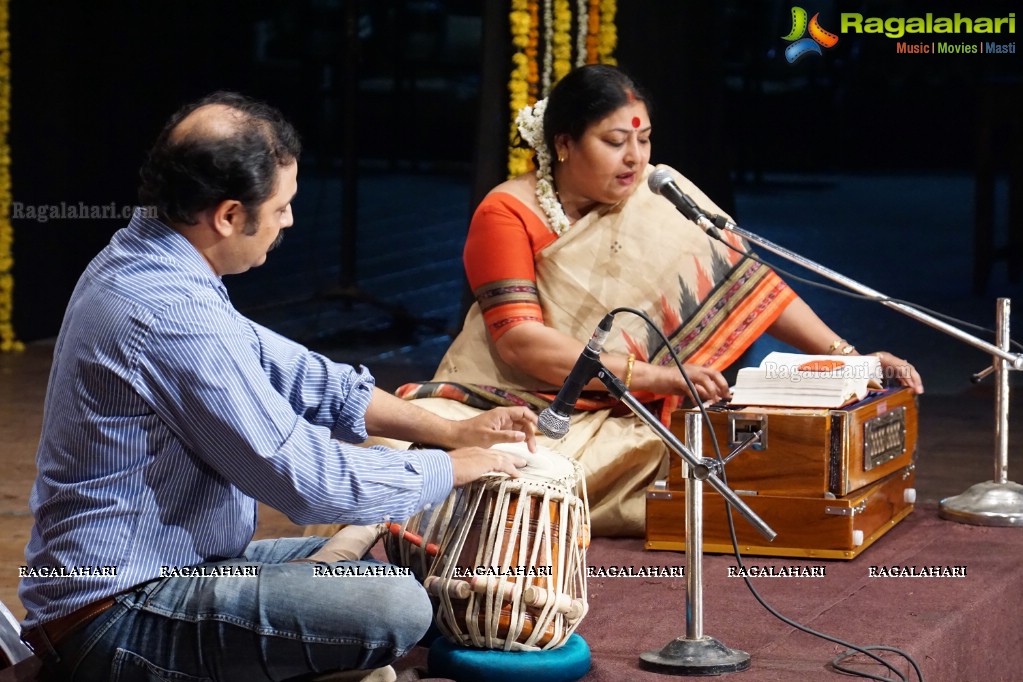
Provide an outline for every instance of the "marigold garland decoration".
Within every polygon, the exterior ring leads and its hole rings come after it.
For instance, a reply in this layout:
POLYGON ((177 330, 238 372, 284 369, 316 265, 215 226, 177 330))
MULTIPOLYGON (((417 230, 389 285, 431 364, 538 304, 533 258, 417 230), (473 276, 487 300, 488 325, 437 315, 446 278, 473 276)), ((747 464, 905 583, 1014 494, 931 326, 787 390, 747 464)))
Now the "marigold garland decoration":
POLYGON ((599 5, 600 18, 598 36, 597 61, 604 64, 617 65, 617 60, 612 55, 617 45, 617 33, 615 21, 617 6, 616 0, 600 0, 599 5))
POLYGON ((597 63, 599 47, 599 33, 601 21, 600 0, 589 0, 589 5, 586 20, 585 57, 585 62, 589 64, 597 63))
POLYGON ((572 25, 572 15, 569 0, 554 0, 554 28, 552 41, 553 45, 553 84, 558 81, 572 69, 571 59, 572 47, 571 31, 572 25))
POLYGON ((13 236, 13 228, 11 223, 12 191, 10 171, 10 150, 8 142, 10 123, 10 55, 9 32, 9 0, 0 0, 0 352, 18 351, 24 348, 23 344, 16 339, 12 325, 13 299, 13 258, 12 254, 13 236))
POLYGON ((535 102, 538 96, 539 82, 539 6, 535 3, 530 3, 529 16, 530 20, 527 46, 525 52, 528 70, 527 77, 527 89, 530 102, 535 102))
POLYGON ((508 171, 511 178, 534 169, 533 149, 523 146, 515 121, 520 111, 535 104, 539 98, 545 98, 553 85, 575 66, 589 63, 618 64, 613 54, 617 44, 616 18, 617 0, 576 0, 574 13, 572 0, 510 0, 509 22, 513 49, 508 87, 511 118, 509 137, 508 171))

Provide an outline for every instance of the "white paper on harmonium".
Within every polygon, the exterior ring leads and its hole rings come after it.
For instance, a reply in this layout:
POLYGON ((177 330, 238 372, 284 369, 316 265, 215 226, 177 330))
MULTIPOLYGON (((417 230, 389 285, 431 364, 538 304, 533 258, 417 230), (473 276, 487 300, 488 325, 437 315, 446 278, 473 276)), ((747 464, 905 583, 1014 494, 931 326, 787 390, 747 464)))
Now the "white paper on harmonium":
POLYGON ((837 408, 865 398, 870 391, 882 389, 883 373, 879 358, 875 355, 853 356, 817 355, 777 352, 772 352, 765 357, 759 366, 743 368, 738 371, 730 404, 763 406, 837 408))

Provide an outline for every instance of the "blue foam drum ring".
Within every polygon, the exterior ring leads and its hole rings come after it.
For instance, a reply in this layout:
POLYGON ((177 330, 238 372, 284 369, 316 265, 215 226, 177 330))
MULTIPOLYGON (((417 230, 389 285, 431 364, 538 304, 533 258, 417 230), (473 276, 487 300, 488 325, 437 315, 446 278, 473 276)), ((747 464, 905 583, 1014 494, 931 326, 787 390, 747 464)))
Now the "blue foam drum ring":
POLYGON ((428 660, 429 675, 436 677, 448 678, 459 682, 523 682, 575 682, 587 674, 591 665, 591 656, 589 646, 581 636, 573 633, 560 648, 548 650, 512 652, 470 648, 454 644, 442 637, 435 640, 429 649, 428 660))

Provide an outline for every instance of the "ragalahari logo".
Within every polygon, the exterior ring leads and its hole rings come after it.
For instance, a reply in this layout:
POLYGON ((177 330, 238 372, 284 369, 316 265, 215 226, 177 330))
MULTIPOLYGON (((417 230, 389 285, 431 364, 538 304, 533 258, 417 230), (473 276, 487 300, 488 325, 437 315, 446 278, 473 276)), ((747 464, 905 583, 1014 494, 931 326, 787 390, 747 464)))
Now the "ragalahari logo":
POLYGON ((782 38, 792 43, 785 50, 786 59, 790 64, 795 62, 810 53, 822 54, 821 47, 828 48, 834 47, 838 42, 838 36, 822 28, 818 21, 819 13, 815 14, 808 23, 807 18, 807 12, 803 8, 793 6, 792 11, 792 27, 790 33, 782 38), (808 30, 810 37, 803 37, 808 30))

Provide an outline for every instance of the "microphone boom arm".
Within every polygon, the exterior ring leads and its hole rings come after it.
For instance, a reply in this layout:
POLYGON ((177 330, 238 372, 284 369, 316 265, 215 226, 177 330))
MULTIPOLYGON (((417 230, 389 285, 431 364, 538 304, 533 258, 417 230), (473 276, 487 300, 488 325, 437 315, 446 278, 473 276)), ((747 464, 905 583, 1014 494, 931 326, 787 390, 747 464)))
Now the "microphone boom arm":
MULTIPOLYGON (((972 486, 962 494, 943 499, 939 505, 939 516, 954 521, 978 525, 1023 527, 1023 486, 1008 479, 1009 402, 1010 398, 1009 371, 1023 369, 1023 354, 1012 352, 1009 322, 1010 299, 1000 297, 996 303, 996 344, 989 343, 905 303, 895 301, 860 283, 741 228, 723 216, 714 216, 715 227, 728 231, 796 264, 819 274, 855 292, 874 298, 882 304, 960 341, 990 354, 993 359, 992 367, 974 376, 975 382, 992 371, 995 375, 995 443, 994 476, 992 480, 972 486)), ((710 237, 719 238, 715 231, 705 230, 710 237)))
MULTIPOLYGON (((885 295, 854 280, 746 230, 717 215, 714 222, 717 227, 737 235, 773 253, 839 284, 854 292, 877 299, 879 303, 940 331, 989 354, 1007 361, 1013 369, 1023 369, 1023 354, 1010 352, 998 346, 973 336, 950 324, 921 311, 910 305, 891 300, 885 295)), ((708 233, 711 237, 716 238, 714 234, 708 233)))
POLYGON ((600 362, 596 376, 605 386, 611 395, 622 402, 642 421, 655 431, 670 450, 680 457, 690 466, 690 473, 703 470, 708 472, 703 480, 708 483, 768 541, 773 541, 778 534, 769 526, 732 490, 720 478, 701 463, 679 440, 676 436, 655 417, 628 390, 623 383, 600 362))

